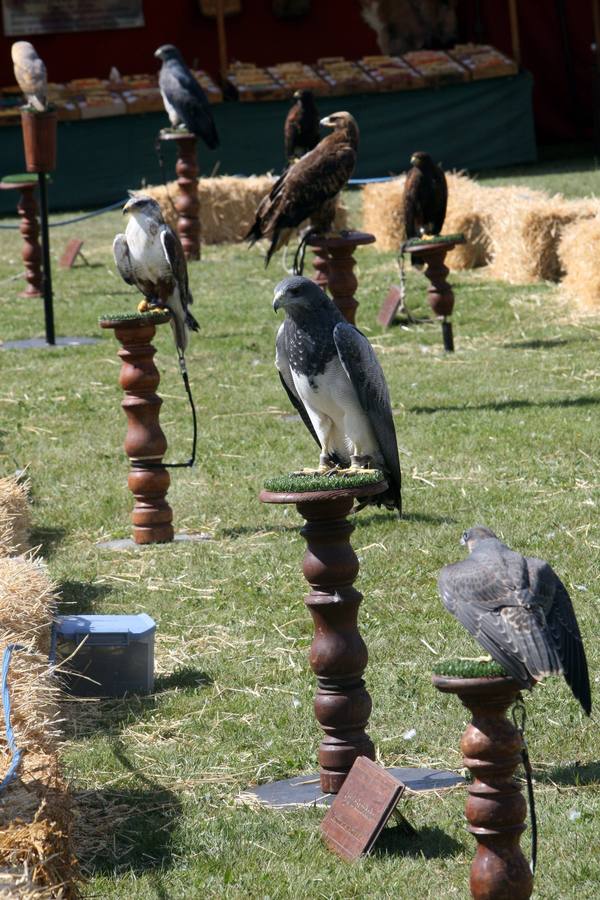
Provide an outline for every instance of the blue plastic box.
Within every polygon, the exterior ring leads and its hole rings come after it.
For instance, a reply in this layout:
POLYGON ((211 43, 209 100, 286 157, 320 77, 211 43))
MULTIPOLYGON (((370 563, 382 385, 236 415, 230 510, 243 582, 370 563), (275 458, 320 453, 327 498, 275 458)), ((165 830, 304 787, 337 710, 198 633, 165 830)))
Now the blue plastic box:
POLYGON ((154 641, 156 624, 150 616, 144 613, 136 615, 74 615, 58 616, 54 622, 53 643, 53 655, 58 666, 69 657, 62 670, 67 690, 74 695, 90 697, 122 697, 128 694, 145 694, 154 691, 154 641))

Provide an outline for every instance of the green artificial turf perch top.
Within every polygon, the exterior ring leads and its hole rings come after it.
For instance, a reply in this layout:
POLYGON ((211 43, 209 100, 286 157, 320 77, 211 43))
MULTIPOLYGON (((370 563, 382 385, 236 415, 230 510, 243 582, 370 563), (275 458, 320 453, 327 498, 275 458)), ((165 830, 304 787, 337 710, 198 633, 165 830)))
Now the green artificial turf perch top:
POLYGON ((428 235, 420 237, 415 237, 411 238, 404 243, 403 247, 405 250, 409 250, 414 246, 421 246, 430 243, 433 245, 441 243, 465 243, 465 238, 463 233, 454 233, 453 234, 443 235, 428 235))
POLYGON ((166 322, 170 319, 170 311, 161 309, 154 311, 150 311, 142 313, 107 314, 100 316, 98 321, 102 325, 103 323, 116 324, 139 321, 140 322, 158 324, 166 322))
POLYGON ((492 660, 473 660, 456 658, 454 659, 443 660, 433 665, 433 671, 435 675, 447 677, 464 678, 499 677, 510 677, 501 665, 492 660))
POLYGON ((330 475, 317 473, 313 474, 292 473, 267 479, 264 483, 265 489, 272 492, 287 493, 297 493, 336 490, 341 489, 354 489, 381 482, 385 478, 380 470, 367 470, 359 473, 346 475, 339 473, 330 475))

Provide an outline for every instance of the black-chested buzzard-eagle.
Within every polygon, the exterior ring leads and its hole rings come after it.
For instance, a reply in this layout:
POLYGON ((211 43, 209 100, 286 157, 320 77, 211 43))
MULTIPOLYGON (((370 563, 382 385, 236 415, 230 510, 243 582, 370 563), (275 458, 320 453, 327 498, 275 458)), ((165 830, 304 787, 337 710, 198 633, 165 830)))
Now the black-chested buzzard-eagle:
POLYGON ((163 61, 159 75, 159 87, 165 108, 173 128, 182 128, 202 138, 210 150, 219 146, 219 140, 209 101, 204 91, 189 69, 177 48, 169 43, 158 48, 154 55, 163 61))
POLYGON ((383 372, 372 347, 364 335, 345 320, 331 299, 312 281, 299 275, 284 279, 275 289, 273 308, 285 310, 286 317, 278 332, 276 342, 276 363, 283 386, 305 425, 321 449, 320 464, 323 470, 337 466, 370 467, 380 469, 388 480, 389 490, 368 501, 401 512, 401 474, 396 436, 389 393, 383 372))

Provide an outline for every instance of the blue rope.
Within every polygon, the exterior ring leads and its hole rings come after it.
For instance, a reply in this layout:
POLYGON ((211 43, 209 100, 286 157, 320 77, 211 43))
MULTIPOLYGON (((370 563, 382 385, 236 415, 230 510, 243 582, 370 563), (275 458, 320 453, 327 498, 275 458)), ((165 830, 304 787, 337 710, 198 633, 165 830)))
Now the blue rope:
MULTIPOLYGON (((101 215, 105 213, 113 210, 122 206, 127 201, 123 199, 116 202, 108 206, 79 216, 71 219, 54 222, 49 223, 49 227, 60 227, 77 223, 90 218, 101 215)), ((10 230, 19 229, 21 225, 12 225, 0 224, 0 229, 5 229, 10 230)))
POLYGON ((0 784, 0 794, 5 790, 15 777, 21 761, 22 755, 22 750, 17 747, 15 740, 11 722, 11 706, 10 693, 8 687, 8 675, 10 663, 13 651, 25 649, 22 645, 16 644, 10 644, 6 646, 3 657, 1 679, 1 693, 4 712, 4 717, 7 743, 12 755, 12 760, 6 775, 0 784))

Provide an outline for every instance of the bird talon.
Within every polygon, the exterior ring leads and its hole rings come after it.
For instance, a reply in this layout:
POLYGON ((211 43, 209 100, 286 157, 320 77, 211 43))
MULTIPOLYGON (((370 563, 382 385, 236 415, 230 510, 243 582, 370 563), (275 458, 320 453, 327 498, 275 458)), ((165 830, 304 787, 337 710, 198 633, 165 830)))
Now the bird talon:
POLYGON ((149 311, 150 307, 149 303, 145 300, 143 300, 138 304, 137 309, 139 313, 144 313, 148 311, 149 311))

